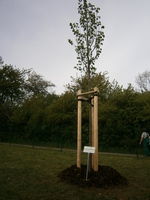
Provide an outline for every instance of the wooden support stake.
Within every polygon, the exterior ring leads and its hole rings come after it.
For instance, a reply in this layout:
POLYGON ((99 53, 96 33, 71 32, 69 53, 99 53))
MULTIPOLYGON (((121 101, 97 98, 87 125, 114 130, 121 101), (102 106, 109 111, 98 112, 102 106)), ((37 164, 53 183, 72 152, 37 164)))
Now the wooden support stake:
POLYGON ((97 87, 96 86, 97 90, 87 92, 83 93, 78 93, 77 96, 83 96, 84 95, 97 93, 98 95, 99 91, 97 87))
POLYGON ((81 90, 78 90, 78 96, 79 94, 78 99, 78 123, 77 138, 77 167, 80 168, 81 168, 81 131, 82 117, 81 118, 82 110, 82 103, 80 99, 81 90))
MULTIPOLYGON (((95 149, 94 160, 94 171, 98 171, 98 97, 96 94, 94 97, 94 145, 95 149)), ((94 91, 97 91, 98 90, 96 86, 94 89, 94 91)))
MULTIPOLYGON (((91 110, 92 122, 92 145, 94 148, 94 99, 92 99, 91 102, 92 106, 93 105, 91 110)), ((92 169, 94 169, 94 154, 92 154, 92 169)))
POLYGON ((85 101, 89 101, 89 99, 87 98, 83 98, 85 97, 80 96, 80 99, 78 95, 78 97, 79 99, 85 101))

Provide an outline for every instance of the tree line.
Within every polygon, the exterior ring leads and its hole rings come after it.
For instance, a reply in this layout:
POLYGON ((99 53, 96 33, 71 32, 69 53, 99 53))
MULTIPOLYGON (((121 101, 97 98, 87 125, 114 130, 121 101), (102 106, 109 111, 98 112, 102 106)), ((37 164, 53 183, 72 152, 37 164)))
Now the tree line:
MULTIPOLYGON (((46 80, 31 69, 27 70, 21 70, 11 65, 4 64, 0 56, 0 142, 10 142, 10 140, 14 142, 21 141, 25 143, 32 141, 36 144, 43 143, 48 145, 68 147, 76 147, 77 137, 77 98, 76 93, 80 88, 84 92, 88 91, 88 79, 87 75, 77 78, 72 77, 72 81, 65 86, 65 92, 60 95, 58 95, 53 92, 54 84, 46 80)), ((99 133, 99 145, 100 149, 113 148, 121 148, 129 150, 134 150, 137 142, 138 141, 143 130, 149 132, 150 128, 150 92, 148 88, 145 90, 140 83, 138 91, 133 88, 130 83, 126 89, 117 83, 117 81, 110 82, 107 71, 103 73, 94 73, 91 77, 91 88, 98 87, 99 91, 98 113, 99 133)), ((86 102, 83 102, 82 111, 82 146, 88 145, 89 113, 88 108, 90 103, 86 102)), ((136 77, 137 82, 141 80, 141 74, 136 77)))

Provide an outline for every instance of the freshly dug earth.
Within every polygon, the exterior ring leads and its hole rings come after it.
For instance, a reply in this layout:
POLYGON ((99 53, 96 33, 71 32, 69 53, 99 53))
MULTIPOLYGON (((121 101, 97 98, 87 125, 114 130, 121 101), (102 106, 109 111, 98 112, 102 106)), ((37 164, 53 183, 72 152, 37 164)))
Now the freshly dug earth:
POLYGON ((92 171, 88 173, 88 179, 86 182, 86 172, 87 166, 85 165, 81 165, 81 169, 76 166, 77 165, 72 165, 72 166, 64 170, 58 174, 58 177, 63 181, 70 184, 76 185, 80 187, 91 187, 102 188, 106 188, 110 186, 118 187, 127 185, 128 183, 126 178, 122 176, 114 169, 108 166, 103 166, 99 165, 98 167, 98 171, 97 172, 93 170, 92 171))

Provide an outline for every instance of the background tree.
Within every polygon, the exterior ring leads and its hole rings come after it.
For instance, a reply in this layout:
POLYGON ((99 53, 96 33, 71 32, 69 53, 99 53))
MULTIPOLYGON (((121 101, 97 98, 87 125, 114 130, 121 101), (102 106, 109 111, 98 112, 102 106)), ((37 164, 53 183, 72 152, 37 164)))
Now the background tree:
MULTIPOLYGON (((95 73, 96 69, 94 65, 95 64, 95 60, 99 58, 101 51, 102 51, 101 46, 103 44, 104 38, 104 34, 103 30, 104 26, 101 25, 101 23, 99 13, 100 8, 96 8, 95 6, 90 3, 87 3, 87 0, 78 0, 78 12, 80 16, 79 23, 70 23, 70 26, 72 31, 76 38, 75 50, 77 54, 77 58, 78 62, 76 67, 75 67, 77 70, 84 71, 86 75, 88 78, 88 91, 92 90, 91 89, 91 74, 95 73)), ((92 143, 92 130, 91 107, 91 103, 89 103, 89 144, 91 147, 92 143)), ((73 45, 73 41, 70 39, 68 40, 71 45, 73 45)), ((90 160, 90 167, 89 167, 91 170, 91 157, 90 160)), ((89 94, 89 98, 90 100, 90 96, 89 94)))
POLYGON ((25 88, 27 92, 28 96, 36 95, 41 94, 45 95, 48 94, 48 89, 54 87, 55 85, 49 81, 44 80, 42 76, 33 71, 30 71, 28 74, 28 76, 26 82, 26 88, 25 88))
POLYGON ((3 62, 1 55, 0 58, 0 68, 2 66, 3 62))
POLYGON ((11 65, 2 65, 2 66, 0 69, 0 101, 4 103, 7 102, 11 103, 11 104, 15 103, 19 103, 24 97, 24 91, 25 81, 25 77, 27 70, 22 70, 15 68, 11 65))
POLYGON ((49 101, 56 97, 54 94, 51 96, 48 89, 55 85, 48 81, 44 80, 42 76, 37 74, 30 69, 26 70, 17 68, 10 65, 3 64, 2 57, 0 57, 0 126, 3 130, 4 134, 9 132, 8 129, 13 123, 20 125, 24 124, 25 125, 31 124, 35 126, 39 123, 42 127, 42 121, 44 114, 44 108, 51 103, 49 101))
MULTIPOLYGON (((94 88, 96 84, 97 88, 98 86, 99 92, 99 96, 101 101, 107 100, 112 91, 114 86, 109 82, 108 72, 101 73, 100 71, 100 73, 96 73, 91 75, 91 87, 94 88)), ((71 82, 66 85, 65 88, 67 91, 72 92, 75 94, 77 93, 75 92, 82 88, 83 91, 87 91, 88 89, 88 77, 85 75, 77 78, 71 77, 71 82)), ((115 84, 115 81, 114 82, 115 84)))
POLYGON ((22 70, 15 68, 11 65, 4 65, 1 56, 0 58, 0 126, 6 134, 7 131, 8 133, 8 129, 11 122, 11 117, 15 109, 16 105, 21 105, 22 101, 23 103, 24 95, 24 89, 25 79, 24 79, 26 72, 26 70, 22 70))
POLYGON ((141 74, 140 74, 137 76, 135 81, 139 87, 142 92, 145 92, 150 91, 150 71, 148 70, 146 70, 146 71, 141 74))

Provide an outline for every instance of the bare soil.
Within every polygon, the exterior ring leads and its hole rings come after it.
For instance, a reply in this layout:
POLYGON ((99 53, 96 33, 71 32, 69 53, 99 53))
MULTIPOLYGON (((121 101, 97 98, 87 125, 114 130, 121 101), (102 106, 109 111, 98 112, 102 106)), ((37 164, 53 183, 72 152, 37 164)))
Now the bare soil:
POLYGON ((88 180, 86 180, 86 174, 87 166, 85 165, 81 165, 81 169, 76 166, 77 165, 72 165, 72 166, 64 170, 58 174, 58 176, 60 179, 62 181, 67 182, 65 183, 76 185, 80 187, 92 187, 101 188, 116 187, 124 186, 128 185, 128 182, 126 178, 122 176, 121 175, 121 174, 114 169, 108 166, 103 166, 99 165, 98 167, 98 171, 91 170, 91 172, 88 172, 88 180))

